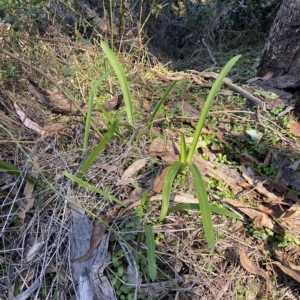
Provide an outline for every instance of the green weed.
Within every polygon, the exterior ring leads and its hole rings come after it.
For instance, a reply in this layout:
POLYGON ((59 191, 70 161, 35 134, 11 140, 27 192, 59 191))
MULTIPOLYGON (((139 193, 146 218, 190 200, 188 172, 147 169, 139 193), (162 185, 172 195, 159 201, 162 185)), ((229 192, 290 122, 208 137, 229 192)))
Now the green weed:
MULTIPOLYGON (((223 208, 213 206, 209 204, 206 188, 199 169, 191 162, 197 148, 202 129, 213 100, 219 90, 223 80, 231 68, 241 56, 236 56, 230 60, 222 70, 213 85, 208 95, 197 124, 191 145, 189 149, 187 147, 184 134, 181 134, 180 147, 180 160, 174 163, 170 168, 164 180, 162 195, 162 203, 159 221, 163 221, 170 210, 169 204, 174 180, 177 177, 180 170, 185 177, 185 171, 190 171, 196 191, 197 196, 199 203, 197 208, 201 213, 204 235, 211 250, 214 250, 215 244, 215 240, 212 217, 212 212, 237 218, 237 215, 223 208)), ((66 172, 63 174, 75 182, 121 205, 125 206, 121 201, 94 187, 81 179, 84 173, 92 164, 99 154, 109 142, 115 133, 120 122, 118 119, 113 120, 108 114, 107 118, 110 125, 105 135, 95 148, 91 152, 81 166, 78 178, 66 172)), ((128 122, 131 126, 133 123, 133 115, 130 91, 126 77, 122 67, 113 52, 106 43, 101 42, 102 48, 118 78, 123 93, 128 122)), ((148 265, 147 266, 148 272, 152 280, 155 280, 157 276, 157 269, 155 261, 155 240, 151 224, 145 224, 145 233, 147 248, 148 265)), ((86 127, 84 143, 84 153, 86 152, 88 140, 89 125, 94 95, 99 84, 108 76, 109 72, 107 72, 95 83, 90 92, 89 99, 89 112, 86 121, 86 127)), ((154 118, 162 106, 162 104, 174 86, 172 83, 167 89, 155 108, 150 121, 150 130, 154 119, 154 118)), ((123 237, 123 240, 128 240, 135 237, 129 234, 128 237, 123 237)), ((121 289, 117 280, 115 288, 121 289)), ((146 194, 142 202, 146 203, 147 196, 146 194)), ((173 210, 183 207, 174 206, 173 210)), ((219 157, 224 161, 226 157, 219 157)), ((119 274, 121 269, 117 269, 119 274)))
POLYGON ((172 187, 175 178, 180 170, 184 170, 184 172, 188 169, 191 173, 193 178, 200 209, 205 237, 211 250, 214 250, 215 244, 215 240, 211 213, 212 213, 203 179, 199 170, 191 161, 195 153, 202 129, 213 100, 219 90, 223 80, 232 67, 241 56, 236 56, 229 61, 221 71, 213 85, 207 97, 198 122, 196 128, 190 148, 187 151, 184 135, 181 133, 180 146, 180 161, 173 163, 166 175, 164 182, 162 196, 162 205, 161 209, 160 220, 163 221, 166 216, 168 211, 172 187))

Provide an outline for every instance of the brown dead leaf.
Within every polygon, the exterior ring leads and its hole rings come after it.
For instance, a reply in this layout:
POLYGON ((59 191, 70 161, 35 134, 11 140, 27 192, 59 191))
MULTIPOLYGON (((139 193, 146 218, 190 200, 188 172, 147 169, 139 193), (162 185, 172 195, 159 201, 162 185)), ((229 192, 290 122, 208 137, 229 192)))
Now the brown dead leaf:
POLYGON ((300 256, 300 246, 294 246, 289 249, 284 249, 284 251, 281 251, 275 250, 277 260, 285 265, 298 272, 300 272, 300 266, 295 264, 296 263, 298 263, 300 256))
POLYGON ((159 126, 153 126, 152 128, 153 132, 160 134, 162 134, 163 131, 161 127, 159 126))
POLYGON ((296 203, 289 208, 281 217, 281 218, 286 219, 294 218, 299 216, 300 214, 300 202, 298 202, 296 203))
POLYGON ((228 142, 224 139, 224 133, 222 131, 218 130, 216 134, 216 136, 221 143, 230 149, 232 149, 232 148, 228 142))
POLYGON ((224 149, 222 147, 215 143, 214 142, 211 146, 211 150, 215 153, 222 153, 222 154, 224 153, 224 149))
POLYGON ((148 100, 144 98, 143 101, 142 106, 145 111, 149 111, 151 109, 151 105, 149 101, 148 100))
POLYGON ((300 271, 295 270, 291 268, 285 266, 278 262, 271 262, 271 263, 276 265, 286 274, 291 277, 295 280, 299 282, 300 282, 300 271))
POLYGON ((173 142, 169 140, 164 140, 159 138, 155 138, 152 142, 149 147, 149 148, 148 152, 151 157, 156 156, 161 157, 161 159, 167 162, 173 162, 178 160, 179 159, 179 155, 177 153, 176 147, 174 143, 173 142))
POLYGON ((291 121, 290 125, 290 129, 292 132, 293 133, 297 136, 299 137, 300 135, 300 125, 299 123, 295 121, 291 121))
POLYGON ((154 182, 153 189, 154 192, 161 192, 163 187, 164 179, 167 173, 170 168, 170 166, 169 166, 165 168, 164 168, 159 176, 157 177, 156 178, 154 182))
POLYGON ((287 210, 281 217, 282 220, 286 223, 289 228, 294 229, 299 231, 300 229, 300 202, 298 201, 287 210))
POLYGON ((45 131, 51 132, 55 132, 60 131, 60 132, 64 130, 64 128, 65 130, 67 126, 64 125, 59 123, 56 123, 49 126, 45 126, 41 128, 45 131))
POLYGON ((232 121, 228 118, 229 119, 221 119, 223 120, 219 122, 218 127, 221 132, 230 132, 232 128, 230 124, 231 122, 232 121))
POLYGON ((259 209, 259 207, 253 207, 247 204, 242 203, 239 201, 231 199, 224 199, 224 201, 235 207, 252 219, 254 219, 254 224, 259 228, 265 227, 270 229, 278 233, 280 233, 280 228, 272 219, 259 209))
POLYGON ((240 254, 240 262, 244 269, 250 273, 256 275, 258 275, 266 280, 268 287, 270 284, 270 279, 269 277, 263 269, 254 265, 247 255, 245 250, 242 246, 240 254))
POLYGON ((300 246, 293 246, 293 247, 289 249, 286 253, 286 260, 288 261, 293 257, 296 255, 298 255, 299 257, 300 253, 300 246))
POLYGON ((256 229, 263 229, 263 227, 265 227, 269 228, 273 226, 271 219, 265 214, 261 214, 254 218, 253 223, 253 227, 256 229))
POLYGON ((186 137, 185 140, 186 145, 187 144, 191 144, 193 140, 193 137, 186 137))
POLYGON ((144 158, 145 159, 140 159, 136 161, 126 169, 122 175, 121 179, 123 180, 129 178, 130 178, 135 174, 147 164, 148 159, 144 158))
POLYGON ((208 156, 206 157, 209 157, 213 154, 210 150, 209 148, 205 147, 201 147, 201 149, 203 153, 204 154, 208 156))
POLYGON ((142 196, 144 192, 144 190, 140 188, 136 188, 132 191, 131 192, 129 196, 129 199, 140 199, 142 196))
MULTIPOLYGON (((187 195, 179 195, 171 194, 171 195, 170 199, 175 203, 193 203, 198 204, 199 202, 199 200, 195 198, 186 196, 187 195)), ((162 194, 158 194, 160 195, 157 195, 150 197, 150 202, 155 201, 161 201, 162 199, 162 194)))
POLYGON ((180 106, 182 110, 182 114, 185 115, 187 115, 191 117, 200 117, 200 111, 199 111, 192 106, 192 105, 185 101, 182 101, 182 103, 179 103, 180 106))
POLYGON ((294 229, 300 229, 300 202, 297 202, 289 208, 281 217, 281 219, 294 229))
POLYGON ((204 127, 201 132, 203 134, 211 134, 215 131, 211 131, 211 130, 204 127))

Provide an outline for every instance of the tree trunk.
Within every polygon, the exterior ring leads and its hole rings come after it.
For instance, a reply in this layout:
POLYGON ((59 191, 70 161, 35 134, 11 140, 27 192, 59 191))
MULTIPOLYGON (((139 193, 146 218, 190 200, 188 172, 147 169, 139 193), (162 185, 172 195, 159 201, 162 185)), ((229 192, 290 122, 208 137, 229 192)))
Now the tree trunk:
POLYGON ((296 77, 300 79, 300 0, 283 0, 283 1, 272 26, 267 41, 265 45, 263 55, 258 70, 259 76, 263 76, 270 72, 274 73, 273 77, 278 76, 288 75, 296 77))

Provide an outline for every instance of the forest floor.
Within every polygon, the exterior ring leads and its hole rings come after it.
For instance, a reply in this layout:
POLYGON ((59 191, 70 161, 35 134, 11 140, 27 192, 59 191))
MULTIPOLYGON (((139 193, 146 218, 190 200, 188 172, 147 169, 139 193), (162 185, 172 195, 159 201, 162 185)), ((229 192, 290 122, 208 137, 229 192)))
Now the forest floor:
MULTIPOLYGON (((263 46, 243 47, 224 53, 214 53, 219 68, 209 62, 209 56, 195 69, 182 67, 182 71, 173 71, 172 64, 162 63, 144 47, 137 52, 116 54, 128 79, 133 109, 133 124, 129 124, 118 77, 112 72, 93 90, 94 83, 111 68, 99 43, 76 42, 56 28, 47 39, 36 34, 13 34, 2 25, 1 58, 2 74, 0 104, 0 204, 1 208, 0 287, 0 299, 75 299, 79 277, 89 273, 97 254, 98 241, 91 243, 92 221, 102 216, 112 209, 114 199, 133 202, 129 209, 117 211, 102 229, 106 229, 108 245, 100 244, 101 251, 108 251, 107 260, 99 276, 108 279, 116 299, 300 299, 300 224, 299 209, 300 175, 298 169, 300 161, 300 125, 292 110, 297 96, 283 90, 269 89, 259 80, 246 83, 256 75, 255 64, 263 46), (210 203, 216 207, 229 209, 240 216, 235 218, 212 214, 216 244, 215 251, 210 250, 205 239, 199 210, 188 209, 180 204, 197 204, 196 192, 190 173, 179 173, 172 185, 171 210, 164 221, 160 221, 160 214, 163 184, 168 166, 178 159, 180 138, 182 133, 189 147, 203 106, 216 76, 228 60, 236 54, 243 55, 232 69, 213 102, 205 122, 193 161, 202 174, 210 203), (145 224, 153 226, 158 276, 152 281, 148 264, 145 231, 145 224), (79 176, 86 158, 104 140, 104 147, 84 173, 84 185, 76 184, 66 173, 79 176), (92 98, 94 102, 87 151, 83 152, 88 101, 92 98), (121 120, 113 137, 108 141, 111 124, 117 119, 121 120), (165 95, 164 101, 153 120, 154 109, 165 95), (78 216, 85 216, 82 228, 75 223, 78 216), (89 250, 90 255, 79 261, 75 259, 89 250), (107 110, 108 114, 102 114, 101 105, 107 110)), ((99 294, 105 290, 102 285, 99 294)))

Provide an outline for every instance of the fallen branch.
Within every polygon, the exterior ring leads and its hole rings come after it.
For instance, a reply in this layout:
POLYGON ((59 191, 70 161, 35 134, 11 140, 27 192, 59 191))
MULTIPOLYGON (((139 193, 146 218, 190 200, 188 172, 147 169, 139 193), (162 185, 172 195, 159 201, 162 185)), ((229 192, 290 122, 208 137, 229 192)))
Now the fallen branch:
MULTIPOLYGON (((232 90, 247 98, 247 99, 251 101, 257 105, 261 108, 263 112, 267 112, 265 105, 265 102, 262 101, 258 98, 254 96, 253 95, 242 88, 232 83, 230 79, 229 78, 225 78, 223 82, 226 85, 232 90)), ((205 78, 211 78, 215 79, 217 78, 219 74, 212 72, 200 72, 193 70, 189 70, 190 73, 195 74, 196 74, 205 78)))

